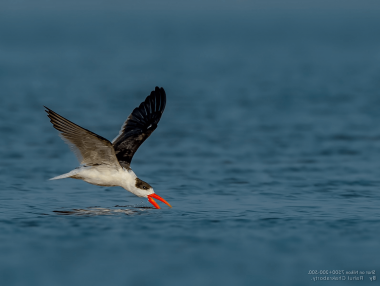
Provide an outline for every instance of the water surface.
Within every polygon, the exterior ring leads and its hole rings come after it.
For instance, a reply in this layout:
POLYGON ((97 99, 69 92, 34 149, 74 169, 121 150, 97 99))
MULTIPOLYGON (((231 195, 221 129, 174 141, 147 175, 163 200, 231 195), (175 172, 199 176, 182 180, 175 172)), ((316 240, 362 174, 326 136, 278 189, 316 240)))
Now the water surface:
MULTIPOLYGON (((0 285, 239 285, 345 285, 349 282, 313 282, 309 270, 380 270, 379 250, 380 224, 379 206, 380 168, 380 40, 378 36, 379 18, 362 16, 336 18, 332 16, 290 17, 213 14, 156 15, 140 13, 132 15, 13 15, 0 18, 0 240, 0 285), (138 176, 152 185, 157 193, 174 207, 156 210, 144 199, 138 198, 120 188, 97 187, 74 179, 47 181, 52 177, 69 171, 77 166, 75 157, 57 135, 44 112, 45 105, 78 124, 110 140, 116 136, 124 119, 157 85, 164 87, 167 94, 167 106, 158 128, 136 153, 132 166, 138 176)), ((370 284, 366 275, 364 281, 353 281, 355 285, 370 284)))

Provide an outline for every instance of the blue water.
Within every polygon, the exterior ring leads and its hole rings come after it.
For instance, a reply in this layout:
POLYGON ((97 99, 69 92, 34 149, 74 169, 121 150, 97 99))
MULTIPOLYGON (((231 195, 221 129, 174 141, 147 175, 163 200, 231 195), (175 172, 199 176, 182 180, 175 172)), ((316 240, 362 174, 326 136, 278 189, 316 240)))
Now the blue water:
MULTIPOLYGON (((222 12, 194 13, 142 13, 111 14, 69 13, 58 14, 1 14, 0 24, 0 285, 319 285, 347 285, 348 281, 312 281, 313 277, 327 276, 307 274, 311 270, 380 271, 380 39, 379 34, 380 18, 375 15, 339 15, 324 13, 312 15, 244 14, 222 12), (145 199, 138 198, 120 188, 99 187, 76 180, 47 181, 52 177, 69 171, 77 166, 76 159, 51 125, 43 109, 45 105, 78 124, 110 140, 116 136, 124 119, 157 85, 164 87, 167 94, 167 106, 158 128, 136 153, 132 163, 135 173, 171 204, 174 208, 153 209, 145 199)), ((364 275, 364 281, 353 281, 352 285, 370 285, 369 275, 364 275)))

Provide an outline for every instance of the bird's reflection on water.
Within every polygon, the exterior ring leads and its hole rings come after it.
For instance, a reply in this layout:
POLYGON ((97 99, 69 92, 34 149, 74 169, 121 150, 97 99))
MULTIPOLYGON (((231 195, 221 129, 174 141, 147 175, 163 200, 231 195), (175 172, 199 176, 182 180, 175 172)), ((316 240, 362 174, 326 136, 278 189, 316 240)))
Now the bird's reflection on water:
POLYGON ((155 209, 152 207, 144 207, 122 206, 116 205, 115 208, 105 208, 94 206, 96 207, 90 207, 83 209, 62 210, 58 210, 52 211, 55 213, 61 215, 82 215, 87 216, 108 215, 114 215, 118 214, 133 215, 140 214, 148 209, 155 209))

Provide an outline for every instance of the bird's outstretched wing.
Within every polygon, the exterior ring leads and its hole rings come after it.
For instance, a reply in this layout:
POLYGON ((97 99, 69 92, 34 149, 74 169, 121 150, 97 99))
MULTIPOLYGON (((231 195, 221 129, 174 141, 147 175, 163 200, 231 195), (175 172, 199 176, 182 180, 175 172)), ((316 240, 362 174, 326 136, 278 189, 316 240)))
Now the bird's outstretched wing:
POLYGON ((80 163, 86 165, 96 165, 101 164, 112 165, 116 167, 119 166, 114 149, 110 141, 96 134, 73 123, 45 106, 49 118, 54 128, 61 132, 60 137, 68 144, 80 163))
POLYGON ((166 94, 163 88, 156 87, 139 107, 135 108, 124 123, 117 137, 112 142, 118 161, 122 167, 129 168, 129 166, 135 153, 139 147, 151 134, 157 127, 158 122, 159 122, 166 105, 166 94))

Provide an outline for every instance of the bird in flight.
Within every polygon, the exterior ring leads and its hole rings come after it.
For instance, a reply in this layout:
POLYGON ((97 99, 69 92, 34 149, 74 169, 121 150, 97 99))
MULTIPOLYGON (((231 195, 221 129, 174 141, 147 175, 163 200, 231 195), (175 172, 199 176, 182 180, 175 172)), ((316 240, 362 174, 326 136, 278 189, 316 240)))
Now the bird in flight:
POLYGON ((60 137, 68 144, 80 163, 80 166, 70 172, 50 179, 53 180, 67 178, 81 179, 91 184, 102 186, 120 186, 139 197, 147 198, 150 203, 159 210, 160 208, 155 199, 159 200, 171 207, 168 202, 156 194, 151 186, 137 177, 130 167, 133 156, 139 147, 152 133, 156 129, 165 108, 166 102, 166 94, 163 88, 156 87, 146 99, 136 108, 132 112, 122 126, 120 132, 112 142, 96 134, 73 123, 45 106, 49 118, 54 128, 61 132, 60 137))

